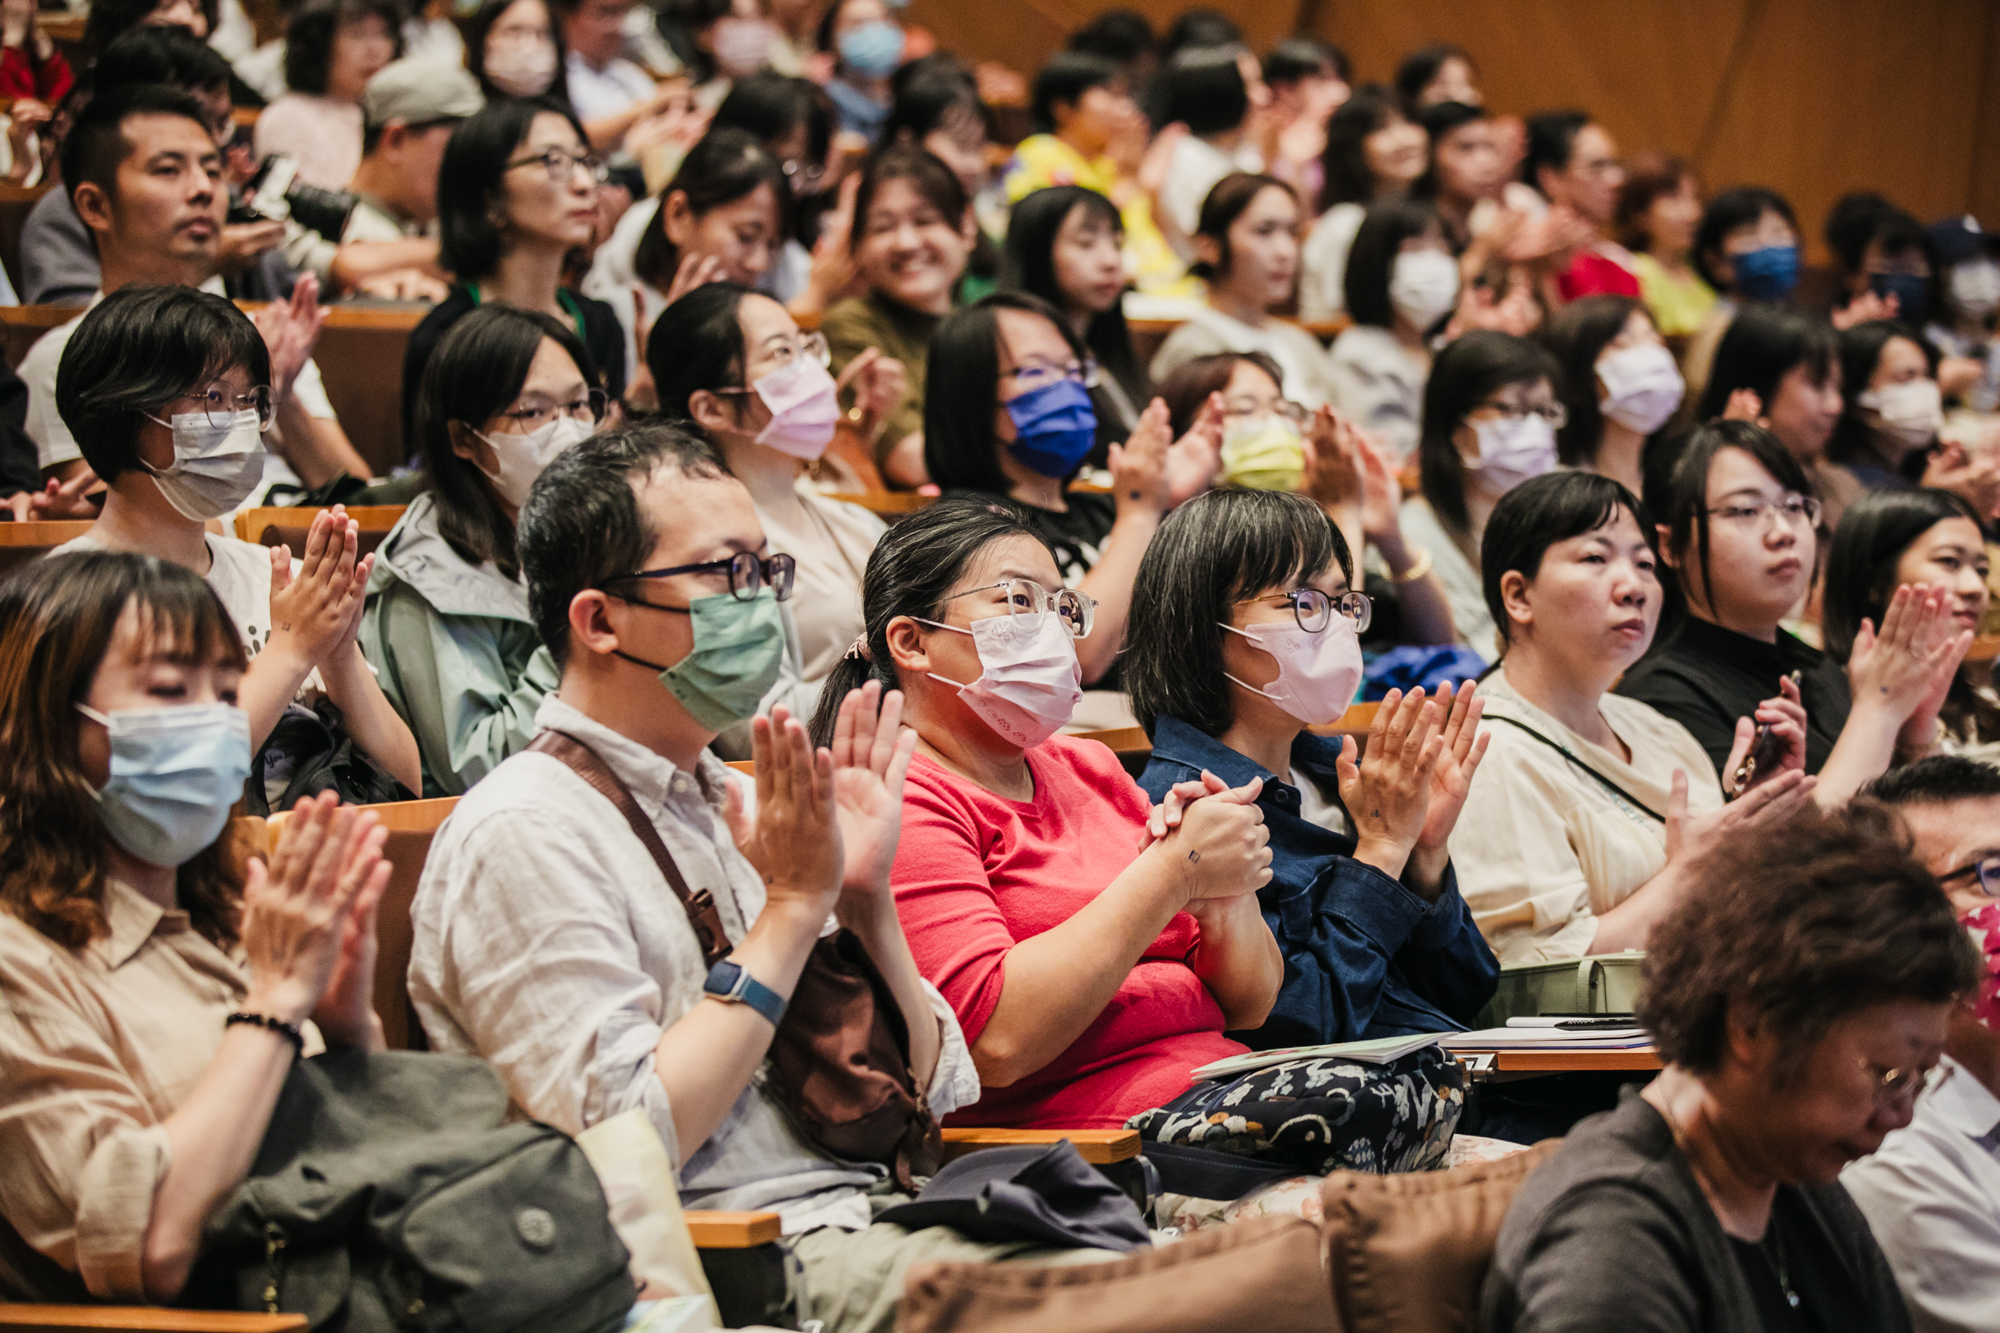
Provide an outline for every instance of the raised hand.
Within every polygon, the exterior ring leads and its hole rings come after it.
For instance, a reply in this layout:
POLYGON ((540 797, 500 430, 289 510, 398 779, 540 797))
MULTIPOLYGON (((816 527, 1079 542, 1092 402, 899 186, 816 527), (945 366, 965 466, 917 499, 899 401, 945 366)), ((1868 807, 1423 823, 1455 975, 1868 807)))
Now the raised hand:
POLYGON ((1722 771, 1726 781, 1733 782, 1735 774, 1749 752, 1759 726, 1767 726, 1776 746, 1773 759, 1759 764, 1744 790, 1785 771, 1804 771, 1806 759, 1806 713, 1797 683, 1788 676, 1780 679, 1778 695, 1760 702, 1752 717, 1739 718, 1731 751, 1722 771))
POLYGON ((1947 589, 1903 584, 1894 592, 1878 633, 1870 619, 1862 619, 1848 660, 1850 692, 1856 706, 1878 709, 1902 724, 1919 721, 1928 730, 1953 672, 1971 644, 1971 632, 1950 633, 1947 589))
POLYGON ((1671 781, 1665 832, 1667 863, 1683 865, 1704 856, 1729 839, 1749 835, 1795 814, 1805 807, 1818 780, 1794 768, 1781 771, 1768 780, 1754 785, 1738 798, 1707 814, 1690 818, 1687 813, 1688 780, 1685 771, 1676 769, 1671 781))
POLYGON ((319 665, 353 639, 373 557, 365 561, 357 558, 359 526, 338 506, 315 515, 307 536, 299 572, 293 573, 289 548, 282 545, 272 550, 271 637, 273 645, 286 644, 309 665, 319 665))
POLYGON ((1831 313, 1830 321, 1837 330, 1844 331, 1863 323, 1895 319, 1899 309, 1899 298, 1893 294, 1885 296, 1872 291, 1867 291, 1851 299, 1846 306, 1831 313))
POLYGON ((86 495, 101 484, 96 474, 86 465, 82 465, 68 480, 60 482, 51 476, 41 490, 20 492, 8 500, 16 521, 37 521, 95 519, 100 511, 86 495))
POLYGON ((1768 419, 1764 415, 1762 401, 1756 391, 1746 388, 1741 388, 1731 392, 1720 419, 1731 421, 1744 421, 1768 428, 1768 419))
POLYGON ((664 298, 666 306, 670 306, 677 300, 704 285, 723 278, 723 268, 720 260, 714 256, 689 253, 681 258, 669 289, 664 298))
POLYGON ((1220 394, 1216 392, 1205 401, 1187 432, 1170 446, 1166 464, 1169 506, 1178 506, 1209 488, 1220 469, 1223 438, 1224 403, 1220 394))
POLYGON ((725 790, 725 816, 739 849, 764 878, 769 904, 792 906, 822 918, 833 909, 842 887, 845 863, 840 821, 835 810, 833 759, 828 749, 813 750, 803 726, 781 705, 751 723, 757 801, 754 815, 745 812, 734 784, 725 790))
POLYGON ((1433 699, 1438 708, 1448 710, 1439 738, 1442 745, 1432 772, 1428 807, 1422 831, 1417 840, 1416 849, 1438 851, 1445 849, 1469 790, 1471 780, 1488 747, 1490 736, 1479 729, 1484 700, 1476 695, 1473 681, 1461 682, 1455 695, 1449 681, 1439 687, 1433 699))
POLYGON ((1163 400, 1155 398, 1144 410, 1129 437, 1122 445, 1112 444, 1108 458, 1115 503, 1119 511, 1141 510, 1163 515, 1172 505, 1167 465, 1168 452, 1172 442, 1169 413, 1163 400))
POLYGON ((312 355, 328 312, 318 304, 318 281, 312 274, 298 277, 288 301, 272 301, 256 312, 253 319, 267 346, 271 369, 271 390, 274 405, 289 399, 295 380, 312 355))
POLYGON ((865 897, 886 897, 900 831, 903 786, 918 734, 900 723, 904 697, 901 691, 883 692, 879 681, 869 680, 862 688, 850 691, 839 709, 830 753, 833 767, 833 798, 844 850, 843 891, 865 897))
POLYGON ((859 413, 857 429, 864 439, 872 443, 880 433, 888 418, 904 400, 908 390, 908 375, 902 363, 872 347, 865 350, 848 363, 836 381, 836 392, 843 393, 852 385, 854 409, 859 413))
POLYGON ((1303 434, 1304 468, 1299 490, 1331 515, 1352 514, 1358 529, 1362 502, 1363 483, 1354 432, 1346 421, 1329 406, 1322 405, 1314 414, 1303 434))
POLYGON ((1440 705, 1419 688, 1405 694, 1393 689, 1384 699, 1370 728, 1368 743, 1357 763, 1355 739, 1343 736, 1336 772, 1341 794, 1355 828, 1357 845, 1354 856, 1397 878, 1426 826, 1433 772, 1444 749, 1440 705))

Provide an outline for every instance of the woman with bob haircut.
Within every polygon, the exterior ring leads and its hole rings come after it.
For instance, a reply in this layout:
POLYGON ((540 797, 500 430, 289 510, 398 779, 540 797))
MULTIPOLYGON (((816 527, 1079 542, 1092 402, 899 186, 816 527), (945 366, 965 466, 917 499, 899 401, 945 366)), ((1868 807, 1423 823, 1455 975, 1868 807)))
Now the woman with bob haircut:
POLYGON ((567 55, 561 24, 556 22, 546 0, 484 0, 464 24, 465 67, 477 81, 488 102, 511 97, 526 98, 548 96, 567 104, 568 94, 565 64, 567 55))
POLYGON ((403 365, 403 406, 406 440, 418 439, 413 415, 421 396, 424 367, 446 332, 458 319, 489 301, 545 313, 568 324, 589 353, 608 401, 622 400, 629 375, 627 337, 615 311, 605 302, 575 293, 561 284, 570 253, 590 244, 596 224, 596 193, 609 174, 568 105, 543 97, 495 100, 454 129, 441 160, 438 189, 441 264, 458 277, 449 297, 432 309, 411 333, 403 365))
POLYGON ((1685 398, 1684 381, 1647 305, 1637 298, 1601 293, 1564 306, 1542 330, 1541 337, 1562 368, 1562 400, 1567 420, 1557 433, 1557 453, 1562 464, 1606 475, 1637 495, 1643 488, 1642 451, 1648 437, 1665 426, 1685 398))
MULTIPOLYGON (((1865 491, 1851 474, 1827 461, 1827 449, 1844 409, 1840 336, 1827 322, 1780 306, 1752 305, 1737 314, 1715 348, 1693 420, 1707 424, 1723 417, 1754 422, 1773 433, 1806 472, 1824 509, 1826 527, 1837 527, 1841 512, 1865 491)), ((1698 383, 1690 366, 1689 384, 1698 383)))
POLYGON ((287 91, 259 113, 253 137, 258 159, 280 154, 296 159, 299 181, 325 190, 344 191, 362 160, 364 129, 360 98, 372 75, 402 55, 402 9, 392 0, 309 0, 293 12, 286 30, 284 74, 287 91))
POLYGON ((1898 586, 1879 616, 1857 625, 1846 668, 1787 631, 1782 623, 1805 596, 1819 567, 1818 504, 1804 470, 1773 433, 1744 421, 1723 421, 1699 428, 1676 446, 1649 450, 1647 488, 1666 564, 1672 569, 1676 631, 1618 684, 1619 693, 1645 702, 1692 732, 1723 782, 1733 782, 1742 733, 1740 719, 1784 698, 1804 704, 1803 769, 1820 777, 1820 801, 1831 809, 1891 766, 1922 757, 1937 744, 1937 712, 1973 634, 1952 621, 1951 599, 1945 587, 1898 586))
POLYGON ((1334 406, 1385 445, 1399 463, 1417 451, 1424 386, 1431 368, 1433 340, 1458 304, 1461 276, 1435 208, 1427 202, 1396 200, 1372 206, 1355 236, 1345 275, 1346 308, 1352 322, 1331 345, 1329 369, 1334 406))
POLYGON ((1363 678, 1359 635, 1372 613, 1345 540, 1324 512, 1304 495, 1225 489, 1198 497, 1168 516, 1140 567, 1122 677, 1154 748, 1139 784, 1154 802, 1164 802, 1177 785, 1213 775, 1230 788, 1261 780, 1258 802, 1271 837, 1273 880, 1258 891, 1262 914, 1286 959, 1284 984, 1266 1024, 1241 1038, 1260 1050, 1466 1028, 1494 993, 1499 966, 1456 889, 1446 846, 1468 785, 1486 749, 1472 688, 1389 692, 1358 758, 1354 740, 1322 738, 1307 729, 1339 719, 1363 678))
POLYGON ((1381 85, 1364 85, 1330 117, 1322 160, 1322 184, 1315 206, 1320 212, 1302 249, 1299 306, 1302 319, 1330 320, 1345 310, 1346 276, 1351 246, 1369 206, 1404 197, 1428 167, 1428 133, 1408 115, 1395 96, 1381 85))
POLYGON ((1909 326, 1889 319, 1858 323, 1839 333, 1843 411, 1827 445, 1827 457, 1868 491, 1900 487, 1920 478, 1944 423, 1943 396, 1937 380, 1938 353, 1909 326))
POLYGON ((1836 1180, 1845 1163, 1875 1151, 1888 1133, 1911 1123, 1915 1098, 1942 1054, 1951 1013, 1978 982, 1978 963, 1948 900, 1883 811, 1859 808, 1839 814, 1807 814, 1717 849, 1692 868, 1680 902, 1652 930, 1638 1012, 1666 1068, 1637 1095, 1577 1126, 1512 1199, 1481 1298, 1480 1328, 1500 1331, 1555 1327, 1725 1331, 1817 1327, 1905 1333, 1912 1324, 1891 1270, 1862 1213, 1836 1180))
POLYGON ((247 656, 226 608, 199 576, 158 557, 88 552, 33 562, 0 581, 0 928, 0 1153, 0 1236, 13 1298, 171 1303, 188 1280, 209 1214, 247 1177, 293 1063, 310 1043, 382 1050, 383 1032, 372 1003, 376 950, 374 910, 390 875, 375 814, 337 808, 332 794, 299 802, 267 861, 249 859, 227 820, 252 765, 248 721, 235 703, 247 656))
POLYGON ((532 625, 515 545, 515 525, 533 482, 554 457, 594 433, 606 409, 588 354, 569 326, 545 314, 496 304, 471 312, 448 332, 425 371, 417 418, 424 487, 377 550, 360 637, 388 698, 410 725, 422 757, 424 796, 459 795, 533 738, 535 712, 560 675, 532 625))

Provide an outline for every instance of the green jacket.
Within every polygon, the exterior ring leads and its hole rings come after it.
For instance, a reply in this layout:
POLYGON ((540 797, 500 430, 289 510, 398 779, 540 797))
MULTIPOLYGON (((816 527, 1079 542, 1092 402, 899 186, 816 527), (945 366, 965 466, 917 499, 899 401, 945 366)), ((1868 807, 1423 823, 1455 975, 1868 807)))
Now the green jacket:
POLYGON ((439 532, 433 495, 420 494, 378 550, 360 630, 361 646, 393 708, 407 721, 421 750, 424 797, 459 795, 533 739, 538 706, 559 684, 560 674, 529 618, 524 584, 501 574, 490 562, 474 568, 452 550, 439 532))

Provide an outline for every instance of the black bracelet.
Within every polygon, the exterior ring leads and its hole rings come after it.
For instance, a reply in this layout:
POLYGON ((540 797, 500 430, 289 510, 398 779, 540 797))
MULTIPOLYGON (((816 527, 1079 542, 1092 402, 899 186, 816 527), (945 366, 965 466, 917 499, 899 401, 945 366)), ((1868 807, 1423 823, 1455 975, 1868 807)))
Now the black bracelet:
POLYGON ((244 1025, 259 1027, 275 1032, 285 1037, 293 1046, 296 1059, 303 1056, 303 1036, 299 1026, 267 1015, 240 1011, 228 1015, 225 1021, 225 1027, 244 1025))

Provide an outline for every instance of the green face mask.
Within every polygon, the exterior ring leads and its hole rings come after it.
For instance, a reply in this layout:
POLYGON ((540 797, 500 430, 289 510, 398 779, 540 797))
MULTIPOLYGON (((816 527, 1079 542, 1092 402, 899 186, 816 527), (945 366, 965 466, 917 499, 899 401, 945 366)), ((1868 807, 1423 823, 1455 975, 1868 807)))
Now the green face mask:
POLYGON ((780 676, 785 644, 779 604, 768 586, 747 602, 725 593, 693 599, 688 608, 694 633, 694 648, 681 661, 666 667, 614 650, 620 658, 659 671, 660 681, 702 727, 717 733, 751 717, 780 676))

